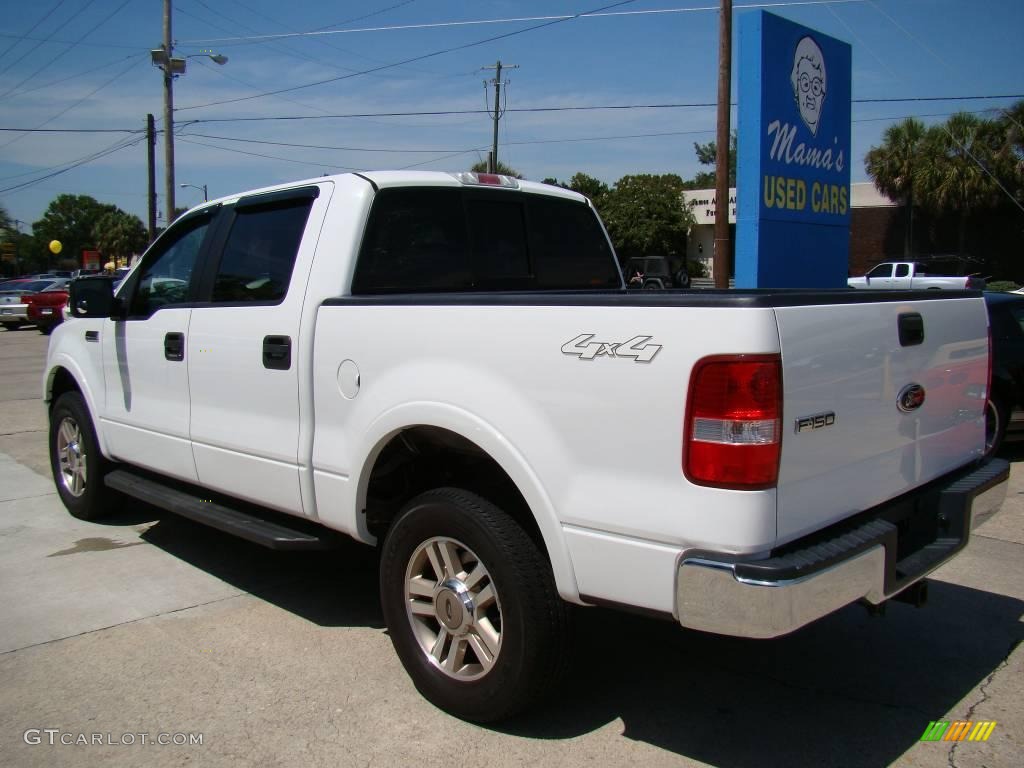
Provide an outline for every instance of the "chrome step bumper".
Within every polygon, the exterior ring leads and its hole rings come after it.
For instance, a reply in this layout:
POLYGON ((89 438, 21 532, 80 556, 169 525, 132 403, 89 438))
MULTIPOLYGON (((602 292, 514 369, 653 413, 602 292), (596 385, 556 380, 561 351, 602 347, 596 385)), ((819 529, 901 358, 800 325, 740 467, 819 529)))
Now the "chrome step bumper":
POLYGON ((733 636, 768 638, 784 635, 859 599, 879 604, 899 593, 950 559, 966 545, 971 531, 997 512, 1006 496, 1010 463, 996 458, 976 468, 943 478, 879 508, 784 547, 769 557, 756 560, 704 552, 688 552, 679 563, 676 579, 676 618, 685 627, 733 636), (922 529, 935 531, 922 537, 922 529))

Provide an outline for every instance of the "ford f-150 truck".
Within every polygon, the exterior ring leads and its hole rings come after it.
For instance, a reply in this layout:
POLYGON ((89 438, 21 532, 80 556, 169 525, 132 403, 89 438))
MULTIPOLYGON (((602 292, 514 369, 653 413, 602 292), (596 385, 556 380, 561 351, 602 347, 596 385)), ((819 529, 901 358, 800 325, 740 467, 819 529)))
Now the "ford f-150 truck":
POLYGON ((998 509, 1006 490, 1007 462, 983 459, 989 342, 985 306, 979 294, 812 291, 628 292, 602 224, 587 199, 567 190, 494 175, 377 172, 334 176, 222 198, 185 213, 154 243, 114 294, 106 281, 76 281, 71 290, 71 320, 53 331, 43 384, 50 415, 50 455, 57 491, 72 515, 89 520, 108 513, 124 498, 141 500, 275 549, 328 548, 339 534, 380 547, 380 597, 393 645, 418 689, 433 703, 462 718, 488 722, 520 710, 559 683, 573 606, 615 605, 664 616, 690 629, 758 638, 779 637, 857 600, 876 605, 918 589, 922 578, 966 545, 972 527, 998 509))
POLYGON ((915 262, 885 262, 874 266, 865 276, 848 278, 848 286, 855 289, 890 290, 959 290, 972 289, 981 290, 985 287, 986 279, 975 276, 943 276, 929 273, 926 265, 915 262))

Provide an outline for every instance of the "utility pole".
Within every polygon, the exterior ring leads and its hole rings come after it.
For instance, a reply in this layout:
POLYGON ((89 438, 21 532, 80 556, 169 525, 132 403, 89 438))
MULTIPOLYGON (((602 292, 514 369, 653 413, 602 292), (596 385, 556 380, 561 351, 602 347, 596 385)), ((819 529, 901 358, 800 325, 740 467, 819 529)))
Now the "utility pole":
POLYGON ((173 118, 173 81, 174 75, 173 68, 170 64, 173 52, 172 31, 172 19, 171 0, 163 0, 163 47, 169 64, 163 69, 164 89, 164 122, 165 140, 164 144, 165 164, 165 222, 168 227, 174 221, 175 198, 173 118))
MULTIPOLYGON (((497 173, 498 161, 498 140, 499 120, 501 116, 500 105, 500 92, 502 84, 501 76, 503 68, 508 69, 515 69, 520 65, 503 65, 499 59, 494 66, 486 66, 482 69, 496 69, 496 77, 490 81, 495 87, 495 93, 493 119, 493 133, 492 150, 489 157, 488 168, 488 172, 493 173, 497 173)), ((484 81, 485 89, 488 82, 484 81)))
POLYGON ((729 220, 730 203, 729 195, 730 117, 731 83, 732 0, 721 0, 719 34, 719 68, 716 151, 716 205, 714 239, 713 268, 715 288, 728 288, 730 243, 729 220))
POLYGON ((147 138, 148 198, 148 227, 149 241, 154 242, 156 235, 156 225, 157 201, 155 175, 155 122, 154 115, 147 114, 146 124, 147 138))

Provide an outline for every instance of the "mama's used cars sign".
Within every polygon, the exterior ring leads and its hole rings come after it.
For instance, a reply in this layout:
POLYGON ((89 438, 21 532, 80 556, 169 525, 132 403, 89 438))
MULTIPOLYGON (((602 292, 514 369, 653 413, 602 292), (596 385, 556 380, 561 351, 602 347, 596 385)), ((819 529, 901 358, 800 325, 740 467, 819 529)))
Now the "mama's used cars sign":
POLYGON ((761 10, 739 17, 738 215, 737 220, 736 287, 790 287, 837 288, 846 287, 850 217, 851 53, 850 45, 761 10))

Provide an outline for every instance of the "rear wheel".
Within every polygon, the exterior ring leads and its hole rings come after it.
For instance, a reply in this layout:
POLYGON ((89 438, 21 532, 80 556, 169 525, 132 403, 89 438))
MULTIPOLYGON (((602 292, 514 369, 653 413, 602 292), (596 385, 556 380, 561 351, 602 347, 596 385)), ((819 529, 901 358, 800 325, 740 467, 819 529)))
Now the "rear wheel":
POLYGON ((12 323, 8 322, 3 324, 3 326, 6 330, 11 331, 17 330, 20 326, 20 323, 12 323))
POLYGON ((82 520, 96 520, 115 511, 119 496, 104 485, 103 478, 111 464, 101 455, 88 409, 80 393, 73 391, 60 395, 50 413, 49 448, 51 467, 58 494, 71 515, 82 520))
POLYGON ((393 524, 383 543, 380 575, 382 606, 392 642, 405 668, 422 695, 438 707, 458 717, 479 723, 507 718, 538 700, 558 683, 567 659, 568 612, 556 589, 547 559, 513 518, 483 498, 463 490, 448 488, 425 492, 407 505, 393 524))

